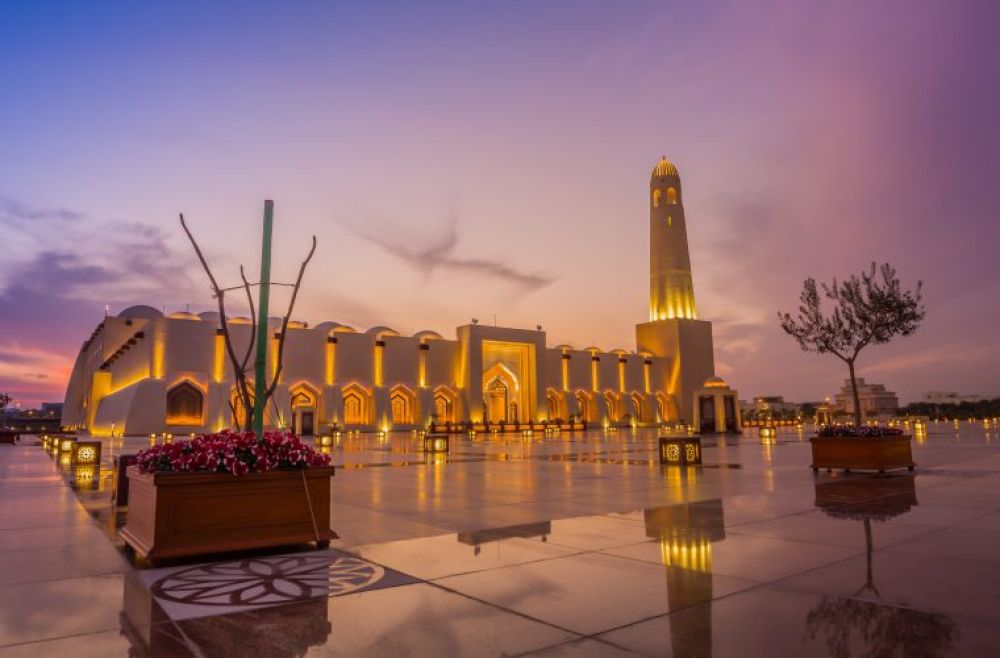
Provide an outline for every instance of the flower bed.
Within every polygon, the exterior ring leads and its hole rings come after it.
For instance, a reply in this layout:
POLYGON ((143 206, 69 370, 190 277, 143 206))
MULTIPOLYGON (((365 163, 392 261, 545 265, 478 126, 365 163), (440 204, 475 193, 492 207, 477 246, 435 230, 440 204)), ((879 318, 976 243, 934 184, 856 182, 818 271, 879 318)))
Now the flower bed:
POLYGON ((128 467, 129 506, 126 524, 119 533, 142 557, 159 558, 197 555, 314 542, 321 548, 337 535, 329 527, 331 502, 330 479, 335 473, 328 456, 316 452, 292 434, 271 431, 258 438, 252 433, 224 432, 152 447, 138 454, 136 465, 128 467))
POLYGON ((222 432, 154 446, 137 454, 136 462, 141 473, 184 472, 230 473, 235 476, 266 472, 277 469, 304 468, 330 465, 330 457, 316 452, 313 447, 303 443, 295 434, 279 432, 266 432, 259 439, 253 432, 237 433, 224 430, 222 432))

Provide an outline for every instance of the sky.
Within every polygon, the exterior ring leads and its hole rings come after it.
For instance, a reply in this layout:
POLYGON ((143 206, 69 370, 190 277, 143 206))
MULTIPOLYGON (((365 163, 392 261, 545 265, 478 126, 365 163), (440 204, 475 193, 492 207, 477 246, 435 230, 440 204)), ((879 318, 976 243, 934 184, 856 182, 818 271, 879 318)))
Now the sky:
POLYGON ((262 2, 84 3, 10 0, 0 7, 0 386, 26 407, 60 399, 79 346, 106 312, 144 303, 170 311, 212 309, 208 285, 177 222, 182 211, 225 285, 237 284, 239 263, 258 271, 263 201, 275 199, 274 280, 292 280, 313 234, 319 242, 294 315, 311 323, 334 320, 362 328, 382 323, 404 333, 433 328, 447 337, 472 318, 507 326, 545 328, 550 344, 634 349, 634 325, 648 318, 648 186, 651 169, 663 154, 677 165, 682 181, 699 317, 714 322, 716 370, 745 398, 772 393, 800 402, 834 394, 847 371, 834 357, 805 354, 778 326, 777 311, 795 311, 803 279, 845 277, 876 261, 893 263, 908 286, 923 280, 927 318, 915 335, 863 351, 858 373, 910 400, 929 390, 1000 393, 1000 129, 999 2, 986 1, 783 2, 262 2))

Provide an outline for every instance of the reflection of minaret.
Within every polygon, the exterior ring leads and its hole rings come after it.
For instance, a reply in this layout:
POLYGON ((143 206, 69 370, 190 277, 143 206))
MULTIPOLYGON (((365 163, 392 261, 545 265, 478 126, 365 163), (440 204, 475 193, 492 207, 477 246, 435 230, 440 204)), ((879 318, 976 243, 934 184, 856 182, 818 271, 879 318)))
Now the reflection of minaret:
POLYGON ((674 624, 675 616, 669 614, 672 656, 712 656, 712 635, 711 602, 713 598, 711 564, 711 543, 725 539, 722 500, 711 500, 692 504, 663 507, 644 510, 646 536, 660 541, 662 563, 670 568, 666 569, 669 607, 672 612, 687 607, 682 623, 674 624))
POLYGON ((693 319, 697 317, 693 289, 691 267, 679 175, 676 167, 664 157, 654 168, 650 183, 650 321, 678 318, 693 319))

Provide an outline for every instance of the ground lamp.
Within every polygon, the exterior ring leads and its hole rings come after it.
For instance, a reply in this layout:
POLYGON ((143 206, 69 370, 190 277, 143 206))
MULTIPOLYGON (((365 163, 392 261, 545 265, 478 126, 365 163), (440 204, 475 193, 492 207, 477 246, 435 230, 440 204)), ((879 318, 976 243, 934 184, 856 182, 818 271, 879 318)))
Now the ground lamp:
POLYGON ((449 436, 446 434, 429 434, 425 436, 423 441, 424 451, 428 453, 447 453, 449 450, 449 436))
POLYGON ((659 437, 659 449, 660 463, 667 465, 700 465, 702 461, 700 437, 659 437))
POLYGON ((101 451, 101 443, 98 441, 74 441, 70 452, 71 456, 71 463, 75 466, 87 465, 91 466, 95 466, 100 463, 101 451))

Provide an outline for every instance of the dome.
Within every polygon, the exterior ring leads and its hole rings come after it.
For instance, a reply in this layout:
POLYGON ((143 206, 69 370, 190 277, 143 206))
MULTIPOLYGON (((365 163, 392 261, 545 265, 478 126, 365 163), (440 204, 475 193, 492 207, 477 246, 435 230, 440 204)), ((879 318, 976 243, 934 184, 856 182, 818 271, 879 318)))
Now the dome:
POLYGON ((420 342, 425 342, 429 340, 444 340, 442 336, 438 333, 432 330, 421 330, 414 334, 413 337, 419 339, 420 342))
POLYGON ((703 386, 705 388, 728 388, 727 383, 722 379, 718 377, 714 376, 706 380, 703 386))
POLYGON ((655 178, 661 178, 667 176, 678 176, 678 170, 674 164, 667 160, 666 156, 662 156, 661 160, 655 165, 652 176, 655 178))
POLYGON ((186 311, 180 311, 171 313, 166 317, 169 319, 178 319, 200 321, 201 319, 196 315, 186 311))
POLYGON ((128 319, 154 319, 162 317, 161 311, 153 307, 146 305, 135 305, 127 308, 120 312, 117 317, 128 319))
POLYGON ((374 334, 377 339, 381 339, 385 336, 399 336, 400 334, 395 330, 383 325, 379 325, 372 327, 365 331, 366 334, 374 334))

